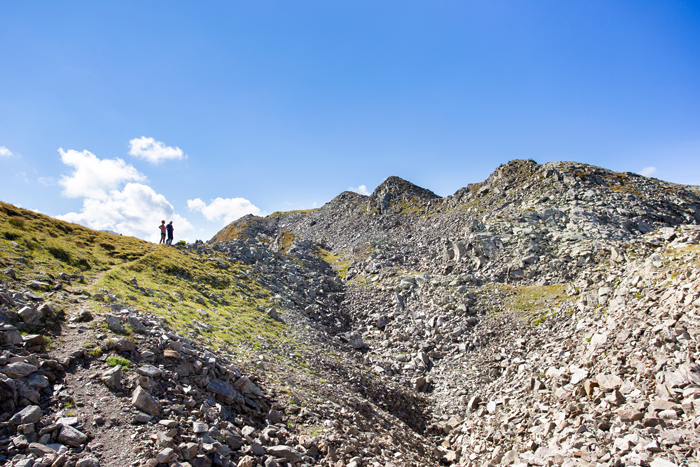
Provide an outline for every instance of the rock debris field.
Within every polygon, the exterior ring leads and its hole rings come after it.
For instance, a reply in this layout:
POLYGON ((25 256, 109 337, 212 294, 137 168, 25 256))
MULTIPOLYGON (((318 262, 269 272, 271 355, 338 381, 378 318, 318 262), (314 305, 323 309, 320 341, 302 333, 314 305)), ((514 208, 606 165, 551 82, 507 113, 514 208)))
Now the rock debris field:
POLYGON ((667 466, 700 465, 700 189, 572 162, 542 164, 519 160, 500 166, 486 181, 468 186, 445 198, 393 176, 367 196, 345 192, 317 210, 276 213, 264 218, 247 216, 229 224, 210 241, 167 247, 93 231, 4 204, 0 205, 0 464, 25 467, 362 466, 667 466))

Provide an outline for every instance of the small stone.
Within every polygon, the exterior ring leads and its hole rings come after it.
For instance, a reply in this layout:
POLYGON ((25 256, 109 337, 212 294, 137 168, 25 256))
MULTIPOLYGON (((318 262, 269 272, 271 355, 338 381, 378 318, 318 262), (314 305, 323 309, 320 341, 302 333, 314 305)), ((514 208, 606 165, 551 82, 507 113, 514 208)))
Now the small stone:
POLYGON ((194 433, 198 434, 208 432, 208 428, 207 424, 195 421, 193 423, 193 429, 194 433))
POLYGON ((245 395, 261 397, 265 394, 247 377, 243 376, 237 380, 235 384, 245 395))
POLYGON ((28 451, 35 455, 37 458, 42 457, 45 455, 55 455, 56 451, 49 447, 42 444, 36 443, 30 443, 29 448, 28 446, 28 451))
POLYGON ((364 347, 365 345, 362 338, 361 334, 355 331, 356 332, 352 332, 349 336, 350 345, 355 349, 360 349, 364 347))
POLYGON ((109 314, 105 316, 105 321, 109 329, 116 333, 124 333, 126 330, 124 326, 124 320, 120 317, 109 314))
POLYGON ((87 436, 83 433, 76 429, 71 426, 64 426, 58 436, 57 440, 61 443, 66 444, 70 446, 77 447, 84 443, 87 440, 87 436))
POLYGON ((44 303, 37 308, 37 311, 40 313, 42 318, 47 319, 51 319, 56 317, 56 312, 52 305, 49 303, 44 303))
POLYGON ((62 417, 57 420, 57 425, 66 426, 73 426, 78 424, 78 418, 76 417, 62 417))
POLYGON ((76 463, 76 467, 100 467, 100 463, 98 459, 95 457, 91 455, 88 456, 81 459, 76 463))
POLYGON ((250 456, 246 455, 239 460, 237 464, 237 467, 253 467, 257 464, 254 458, 250 456))
POLYGON ((39 406, 32 405, 26 407, 16 414, 10 419, 10 422, 16 425, 34 423, 36 423, 42 419, 43 413, 39 406))
POLYGON ((677 464, 676 464, 665 459, 660 458, 655 458, 650 464, 649 463, 650 467, 678 467, 677 464))
MULTIPOLYGON (((144 365, 136 369, 136 372, 141 375, 153 378, 158 377, 162 374, 162 370, 154 366, 150 365, 144 365)), ((143 358, 143 353, 141 355, 143 358)))
POLYGON ((271 424, 277 424, 282 422, 282 412, 280 411, 275 410, 271 410, 268 414, 268 419, 271 424))
POLYGON ((279 318, 279 314, 275 308, 269 308, 266 312, 267 315, 271 318, 275 320, 278 320, 279 318))
POLYGON ((279 445, 277 446, 272 446, 267 448, 267 453, 272 456, 278 458, 284 458, 293 463, 299 462, 302 458, 302 454, 291 447, 286 445, 279 445))
POLYGON ((159 413, 159 409, 157 405, 153 399, 147 391, 140 386, 139 385, 133 393, 131 403, 136 407, 146 413, 154 416, 159 413))
POLYGON ((7 365, 0 366, 0 372, 13 379, 23 378, 38 370, 36 366, 22 362, 14 362, 7 365))
POLYGON ((93 317, 90 311, 86 309, 82 309, 84 310, 80 310, 77 317, 77 321, 82 322, 87 322, 92 321, 93 317))
POLYGON ((176 452, 171 448, 166 448, 158 453, 156 460, 160 463, 168 463, 176 460, 178 456, 176 452))
POLYGON ((153 417, 149 415, 143 413, 139 413, 134 416, 134 421, 138 423, 148 423, 153 417))
POLYGON ((643 413, 637 410, 633 409, 627 409, 619 411, 620 420, 623 422, 633 422, 638 421, 643 419, 643 413))
POLYGON ((170 349, 166 349, 164 352, 164 357, 167 358, 177 359, 181 359, 181 355, 178 351, 170 349))
POLYGON ((265 452, 265 448, 259 443, 255 442, 251 445, 251 452, 256 456, 261 456, 266 453, 265 452))
POLYGON ((120 365, 116 365, 116 366, 109 369, 102 373, 101 379, 104 384, 109 388, 116 391, 122 391, 122 370, 120 365))
POLYGON ((598 384, 602 390, 606 391, 610 391, 618 389, 622 386, 623 382, 619 376, 611 374, 601 374, 603 373, 597 375, 596 379, 598 384))

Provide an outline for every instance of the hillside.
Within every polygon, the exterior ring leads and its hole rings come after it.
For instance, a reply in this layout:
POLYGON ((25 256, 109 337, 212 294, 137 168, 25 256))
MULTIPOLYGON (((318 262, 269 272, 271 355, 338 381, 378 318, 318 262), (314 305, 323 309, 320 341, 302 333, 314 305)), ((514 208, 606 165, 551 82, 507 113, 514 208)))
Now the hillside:
POLYGON ((345 191, 319 209, 240 218, 207 242, 169 247, 89 229, 0 203, 0 297, 3 345, 0 360, 0 453, 14 465, 165 466, 344 465, 348 466, 459 465, 689 465, 697 462, 700 391, 700 268, 700 189, 572 162, 540 164, 518 160, 500 166, 488 179, 444 197, 393 176, 367 196, 345 191))

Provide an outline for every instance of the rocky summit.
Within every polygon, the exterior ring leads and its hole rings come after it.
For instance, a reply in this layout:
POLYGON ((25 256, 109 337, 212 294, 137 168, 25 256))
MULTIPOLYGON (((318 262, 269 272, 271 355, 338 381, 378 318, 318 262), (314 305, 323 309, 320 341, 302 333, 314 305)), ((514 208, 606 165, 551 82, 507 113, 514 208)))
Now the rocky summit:
POLYGON ((368 196, 345 191, 319 209, 276 213, 266 217, 246 216, 230 224, 209 241, 169 247, 89 229, 0 202, 0 464, 28 467, 365 466, 675 466, 700 464, 700 189, 573 162, 538 163, 517 159, 499 167, 484 182, 469 185, 444 198, 398 177, 390 177, 368 196))

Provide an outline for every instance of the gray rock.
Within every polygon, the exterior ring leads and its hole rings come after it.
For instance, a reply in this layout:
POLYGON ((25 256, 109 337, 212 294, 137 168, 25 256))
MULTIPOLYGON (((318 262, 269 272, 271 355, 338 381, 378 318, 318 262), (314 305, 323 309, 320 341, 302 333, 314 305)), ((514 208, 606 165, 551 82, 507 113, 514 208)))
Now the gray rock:
POLYGON ((279 320, 279 314, 275 308, 269 308, 266 312, 269 317, 275 320, 279 320))
POLYGON ((70 417, 63 417, 59 418, 56 422, 58 425, 65 426, 73 426, 78 424, 78 418, 74 416, 70 417))
POLYGON ((136 369, 136 372, 141 375, 153 378, 158 377, 162 374, 162 370, 154 366, 150 365, 144 365, 136 369))
POLYGON ((83 433, 71 426, 64 426, 61 430, 59 434, 57 439, 59 442, 70 446, 77 447, 86 442, 88 437, 83 433))
POLYGON ((91 455, 87 455, 89 456, 84 457, 77 461, 76 466, 77 467, 100 467, 100 461, 95 457, 91 455))
POLYGON ((284 458, 291 462, 295 463, 300 461, 303 455, 298 451, 289 446, 286 445, 270 446, 266 450, 268 454, 274 457, 280 458, 284 458))
POLYGON ((39 281, 32 281, 27 285, 31 288, 37 290, 49 290, 51 286, 47 283, 39 281))
POLYGON ((105 316, 105 321, 109 329, 117 333, 124 333, 126 330, 123 318, 109 314, 105 316))
POLYGON ((102 382, 109 388, 116 391, 122 391, 122 369, 120 365, 115 366, 107 370, 102 373, 101 378, 102 382))
POLYGON ((596 379, 600 388, 606 391, 610 391, 618 389, 622 386, 623 381, 619 376, 611 374, 601 374, 603 373, 597 375, 596 379))
POLYGON ((139 385, 133 393, 131 401, 132 405, 146 413, 153 416, 158 415, 159 409, 156 403, 147 391, 140 386, 139 385))
POLYGON ((227 404, 231 404, 235 401, 242 401, 243 397, 236 391, 232 385, 225 381, 220 379, 214 379, 209 382, 207 386, 207 390, 221 397, 227 404))
POLYGON ((52 319, 56 317, 57 315, 55 310, 51 304, 49 303, 44 303, 37 308, 37 310, 40 314, 43 319, 52 319))
POLYGON ((36 423, 42 419, 43 413, 40 407, 35 405, 26 407, 16 414, 10 419, 10 422, 16 425, 27 424, 32 423, 36 423))
POLYGON ((90 311, 86 309, 83 309, 78 312, 77 320, 80 322, 87 322, 92 321, 93 317, 90 311))
POLYGON ((41 313, 37 309, 30 307, 26 306, 21 308, 18 313, 20 317, 24 323, 32 325, 36 325, 40 324, 41 313))
POLYGON ((350 345, 355 349, 360 349, 364 347, 365 345, 363 341, 362 336, 357 332, 353 332, 348 336, 350 343, 350 345))
POLYGON ((158 452, 156 459, 159 463, 164 464, 172 462, 177 460, 178 456, 177 452, 173 449, 168 447, 158 452))
POLYGON ((38 370, 38 368, 28 363, 20 362, 13 362, 8 365, 4 365, 0 367, 0 372, 13 379, 22 378, 26 377, 38 370))
POLYGON ((26 377, 38 370, 38 368, 28 363, 20 362, 14 362, 7 365, 0 366, 0 373, 2 373, 6 376, 13 379, 22 378, 26 377))
POLYGON ((243 376, 237 380, 235 384, 242 392, 244 394, 249 396, 253 396, 262 397, 264 394, 253 382, 249 380, 247 376, 243 376))
POLYGON ((134 316, 128 316, 127 319, 127 323, 130 325, 134 332, 141 333, 142 333, 146 331, 146 327, 144 325, 141 321, 141 320, 134 316))
POLYGON ((16 330, 3 331, 3 343, 8 344, 12 344, 17 345, 23 343, 23 338, 20 332, 16 330))
POLYGON ((153 417, 149 415, 143 413, 139 413, 134 416, 134 421, 137 423, 147 423, 153 419, 153 417))
POLYGON ((50 447, 42 444, 36 443, 31 443, 27 450, 38 458, 42 457, 46 455, 56 454, 56 451, 50 447))
POLYGON ((195 421, 193 421, 193 430, 195 434, 198 434, 208 432, 209 428, 207 424, 195 421))

